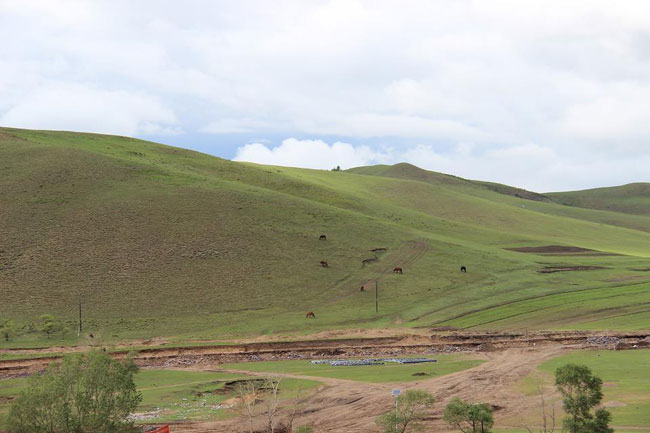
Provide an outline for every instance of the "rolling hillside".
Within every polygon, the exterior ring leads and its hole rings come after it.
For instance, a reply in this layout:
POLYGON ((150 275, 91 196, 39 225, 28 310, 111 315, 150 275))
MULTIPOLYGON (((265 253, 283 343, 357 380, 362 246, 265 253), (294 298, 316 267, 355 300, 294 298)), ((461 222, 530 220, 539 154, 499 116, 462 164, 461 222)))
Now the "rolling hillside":
POLYGON ((650 216, 650 183, 633 183, 627 185, 612 187, 569 192, 550 193, 549 196, 558 203, 571 206, 604 210, 639 215, 650 216))
POLYGON ((405 326, 446 326, 472 328, 577 328, 650 329, 650 216, 565 206, 518 188, 475 182, 423 170, 409 165, 366 167, 340 172, 275 167, 233 162, 199 153, 129 138, 91 134, 4 129, 0 130, 0 315, 27 324, 47 312, 72 321, 76 316, 78 300, 82 301, 87 327, 110 339, 167 335, 207 337, 248 334, 308 332, 338 328, 405 326), (375 313, 374 284, 379 286, 379 313, 375 313), (305 319, 305 311, 315 311, 317 320, 305 319), (396 265, 404 269, 403 276, 390 272, 396 265), (533 252, 517 252, 520 247, 534 247, 533 252), (319 261, 328 260, 329 268, 320 267, 319 261), (461 264, 468 267, 468 273, 458 272, 461 264))

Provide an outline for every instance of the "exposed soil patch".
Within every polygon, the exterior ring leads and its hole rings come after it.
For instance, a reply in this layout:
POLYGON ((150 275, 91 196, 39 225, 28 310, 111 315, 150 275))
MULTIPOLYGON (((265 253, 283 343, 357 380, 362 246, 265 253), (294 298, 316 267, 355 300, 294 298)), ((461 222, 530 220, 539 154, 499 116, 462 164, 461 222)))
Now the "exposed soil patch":
POLYGON ((586 255, 593 256, 613 256, 618 254, 599 251, 575 246, 553 245, 545 245, 547 246, 525 247, 521 247, 505 248, 506 250, 525 253, 548 255, 557 255, 580 256, 586 255))
POLYGON ((547 266, 537 271, 539 273, 554 273, 558 272, 577 271, 598 270, 607 268, 600 266, 547 266))

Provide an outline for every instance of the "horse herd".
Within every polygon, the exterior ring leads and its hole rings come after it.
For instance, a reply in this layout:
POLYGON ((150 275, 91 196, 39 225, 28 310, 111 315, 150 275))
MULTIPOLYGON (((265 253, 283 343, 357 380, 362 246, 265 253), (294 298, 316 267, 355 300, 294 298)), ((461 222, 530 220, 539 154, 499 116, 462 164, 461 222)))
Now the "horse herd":
MULTIPOLYGON (((362 260, 362 266, 378 260, 376 255, 372 258, 362 260)), ((403 269, 400 267, 394 267, 392 272, 396 274, 403 274, 403 269)), ((307 311, 305 318, 316 318, 314 311, 307 311)), ((320 263, 321 267, 326 268, 330 266, 326 260, 321 260, 320 263)), ((318 237, 320 241, 326 241, 327 239, 326 234, 322 234, 318 237)), ((465 273, 467 272, 467 268, 464 265, 460 267, 460 272, 465 273)), ((377 248, 372 250, 373 252, 380 251, 385 251, 385 248, 377 248)), ((360 288, 361 293, 365 291, 365 287, 363 284, 360 288)))

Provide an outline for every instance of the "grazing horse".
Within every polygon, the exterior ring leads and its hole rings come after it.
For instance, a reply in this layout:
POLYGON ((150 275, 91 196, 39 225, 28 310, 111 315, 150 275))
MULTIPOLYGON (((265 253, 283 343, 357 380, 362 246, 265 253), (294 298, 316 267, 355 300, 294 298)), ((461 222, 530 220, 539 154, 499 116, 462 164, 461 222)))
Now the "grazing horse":
POLYGON ((326 236, 327 235, 324 234, 320 235, 319 240, 327 240, 326 236))
POLYGON ((308 318, 315 318, 315 315, 313 311, 308 311, 310 312, 307 312, 305 317, 308 318))
POLYGON ((467 269, 466 270, 466 266, 462 265, 464 266, 461 266, 460 271, 464 273, 466 273, 467 269))
POLYGON ((366 291, 365 290, 365 289, 364 285, 361 285, 360 290, 362 292, 366 291))
POLYGON ((321 262, 320 260, 320 265, 323 267, 328 267, 328 262, 324 260, 322 260, 321 262))
POLYGON ((401 267, 396 267, 393 269, 393 273, 395 273, 402 274, 403 272, 401 267))

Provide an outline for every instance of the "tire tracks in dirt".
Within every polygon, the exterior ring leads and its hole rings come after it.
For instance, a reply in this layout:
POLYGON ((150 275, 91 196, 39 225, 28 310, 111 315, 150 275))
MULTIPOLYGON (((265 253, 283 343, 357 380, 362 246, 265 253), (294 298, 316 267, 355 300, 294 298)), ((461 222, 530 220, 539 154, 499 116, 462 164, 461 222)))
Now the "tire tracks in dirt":
MULTIPOLYGON (((347 380, 316 377, 293 374, 270 374, 277 376, 321 381, 324 385, 307 399, 296 420, 296 425, 309 424, 316 433, 373 433, 377 431, 376 417, 392 408, 395 403, 390 391, 398 386, 401 390, 422 389, 432 393, 436 399, 435 407, 425 424, 427 431, 451 431, 442 419, 442 413, 447 402, 454 397, 475 401, 489 402, 497 407, 495 414, 497 424, 522 412, 536 407, 538 399, 518 393, 514 387, 517 383, 535 370, 538 365, 546 360, 576 348, 564 345, 548 345, 539 347, 507 349, 499 352, 481 353, 484 363, 476 367, 447 375, 415 382, 397 384, 393 383, 366 383, 347 380)), ((219 433, 240 431, 244 424, 241 419, 227 421, 178 424, 174 426, 174 432, 185 433, 201 431, 219 433)), ((239 370, 222 369, 221 371, 244 373, 250 372, 239 370)))

